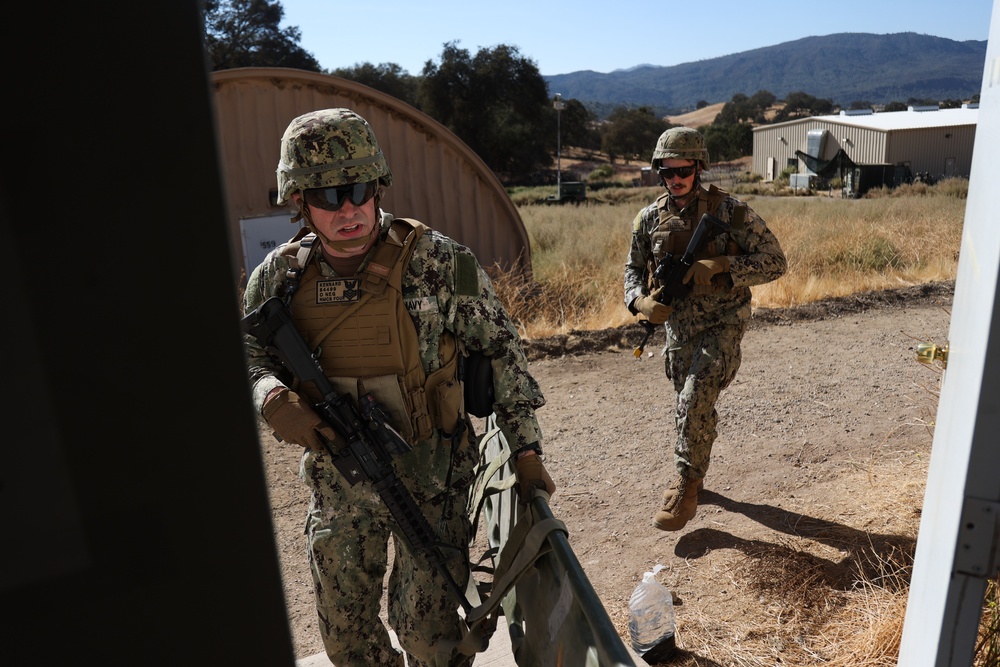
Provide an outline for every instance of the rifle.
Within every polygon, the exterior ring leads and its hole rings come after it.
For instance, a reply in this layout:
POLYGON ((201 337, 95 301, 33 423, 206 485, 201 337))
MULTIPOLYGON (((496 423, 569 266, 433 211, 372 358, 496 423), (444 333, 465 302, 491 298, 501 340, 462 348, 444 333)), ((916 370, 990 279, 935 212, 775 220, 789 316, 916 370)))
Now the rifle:
POLYGON ((392 466, 392 456, 407 452, 412 448, 387 421, 385 412, 370 393, 359 396, 357 407, 349 393, 338 395, 294 323, 284 302, 279 297, 271 297, 241 321, 243 331, 254 336, 263 347, 278 357, 284 367, 302 383, 311 383, 323 398, 312 407, 348 444, 336 451, 331 450, 330 443, 324 443, 337 469, 352 486, 363 480, 369 480, 389 510, 410 550, 423 556, 444 578, 467 614, 474 609, 446 567, 436 534, 392 466))
MULTIPOLYGON (((713 225, 725 232, 731 232, 731 225, 713 215, 705 213, 700 220, 688 245, 681 257, 676 257, 671 253, 665 254, 654 271, 653 276, 663 287, 656 300, 668 306, 674 298, 681 298, 687 296, 692 290, 692 285, 684 282, 684 277, 695 261, 695 253, 708 230, 709 225, 713 225)), ((648 320, 641 320, 642 325, 646 328, 646 332, 641 342, 634 352, 634 356, 639 357, 643 350, 656 325, 651 324, 648 320)))

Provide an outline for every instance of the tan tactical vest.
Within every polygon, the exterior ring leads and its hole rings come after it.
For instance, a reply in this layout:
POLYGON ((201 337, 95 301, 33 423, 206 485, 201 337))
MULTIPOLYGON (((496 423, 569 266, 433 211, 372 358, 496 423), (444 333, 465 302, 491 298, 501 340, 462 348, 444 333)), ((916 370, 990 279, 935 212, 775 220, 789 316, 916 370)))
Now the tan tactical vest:
MULTIPOLYGON (((308 234, 289 244, 283 252, 291 260, 293 269, 303 268, 289 307, 294 322, 316 355, 335 389, 341 394, 349 393, 353 398, 370 392, 388 414, 391 425, 410 442, 429 438, 436 426, 451 436, 462 417, 462 388, 457 376, 458 350, 454 336, 446 331, 440 342, 441 367, 427 377, 421 360, 416 328, 403 302, 401 285, 403 276, 417 241, 428 227, 415 220, 398 218, 393 220, 387 237, 377 245, 365 268, 353 277, 322 277, 317 265, 315 234, 308 234)), ((295 388, 316 400, 322 397, 310 394, 312 387, 295 388)))
MULTIPOLYGON (((668 210, 667 203, 669 193, 662 194, 656 201, 659 218, 659 223, 656 229, 651 235, 652 258, 648 266, 650 281, 656 283, 652 276, 657 266, 667 253, 678 259, 683 256, 694 234, 695 227, 706 212, 715 215, 728 194, 713 184, 709 186, 707 197, 698 197, 696 214, 692 219, 686 220, 668 210)), ((695 252, 694 261, 722 255, 738 255, 744 253, 737 243, 731 240, 726 243, 717 238, 719 231, 712 231, 695 252)), ((721 282, 717 285, 695 285, 692 291, 696 295, 713 294, 728 290, 721 282)), ((738 206, 734 211, 734 217, 741 218, 730 222, 742 225, 746 207, 738 206)), ((650 284, 650 288, 658 287, 658 284, 650 284)))

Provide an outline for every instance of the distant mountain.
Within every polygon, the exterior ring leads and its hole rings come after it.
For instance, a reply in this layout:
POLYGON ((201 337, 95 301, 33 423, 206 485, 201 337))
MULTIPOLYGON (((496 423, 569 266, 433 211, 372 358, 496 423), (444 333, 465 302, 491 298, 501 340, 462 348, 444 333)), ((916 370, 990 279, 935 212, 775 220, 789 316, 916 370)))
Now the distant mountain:
POLYGON ((780 99, 792 92, 804 92, 817 98, 828 99, 845 108, 852 102, 864 100, 878 105, 913 98, 933 100, 967 99, 981 90, 987 41, 959 41, 914 33, 879 34, 841 33, 824 36, 814 36, 730 55, 668 67, 642 65, 609 73, 583 71, 542 77, 548 82, 550 91, 561 93, 565 99, 577 99, 592 110, 609 110, 619 105, 654 107, 661 115, 693 109, 702 100, 712 103, 729 101, 736 92, 751 96, 760 90, 768 90, 780 99))

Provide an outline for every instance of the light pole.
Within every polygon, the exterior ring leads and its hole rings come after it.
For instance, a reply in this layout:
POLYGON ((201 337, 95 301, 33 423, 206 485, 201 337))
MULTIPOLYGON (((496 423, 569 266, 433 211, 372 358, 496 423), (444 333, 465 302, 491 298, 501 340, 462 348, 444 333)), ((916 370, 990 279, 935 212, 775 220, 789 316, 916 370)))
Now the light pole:
POLYGON ((567 106, 562 100, 561 94, 556 93, 554 97, 554 107, 557 112, 557 201, 561 201, 561 111, 567 106))

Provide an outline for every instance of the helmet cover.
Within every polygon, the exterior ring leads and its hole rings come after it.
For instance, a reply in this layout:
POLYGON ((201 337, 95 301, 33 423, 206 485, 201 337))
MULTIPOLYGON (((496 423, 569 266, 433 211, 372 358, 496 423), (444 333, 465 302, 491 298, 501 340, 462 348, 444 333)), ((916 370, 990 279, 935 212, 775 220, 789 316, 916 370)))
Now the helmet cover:
POLYGON ((695 129, 684 127, 675 127, 667 130, 660 135, 652 156, 651 165, 654 170, 659 169, 661 159, 681 159, 699 162, 703 170, 708 170, 710 166, 709 156, 703 135, 695 129))
POLYGON ((379 179, 384 186, 390 186, 392 178, 390 170, 372 129, 365 119, 350 109, 334 108, 310 112, 293 119, 286 129, 281 139, 280 156, 277 172, 278 195, 277 204, 282 205, 289 201, 292 193, 306 189, 334 187, 379 179))

